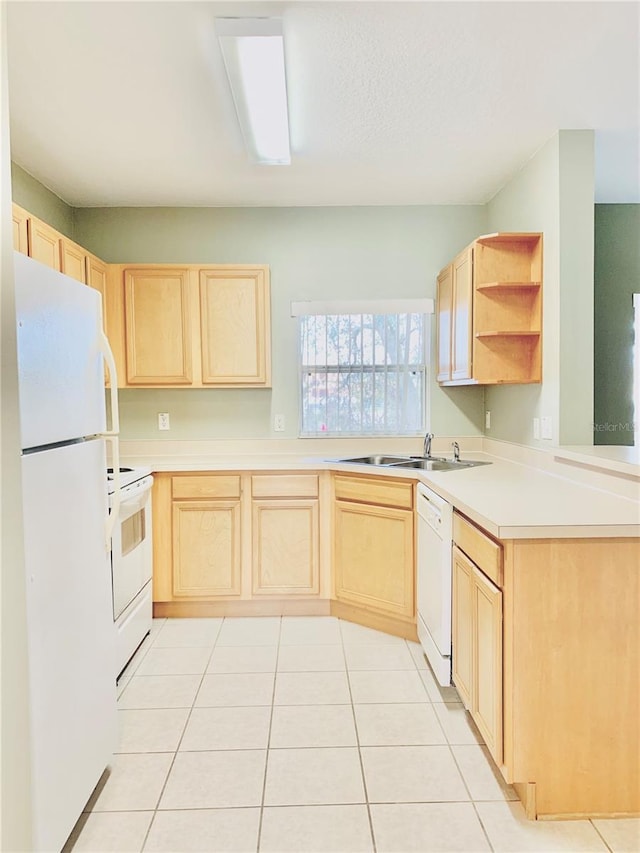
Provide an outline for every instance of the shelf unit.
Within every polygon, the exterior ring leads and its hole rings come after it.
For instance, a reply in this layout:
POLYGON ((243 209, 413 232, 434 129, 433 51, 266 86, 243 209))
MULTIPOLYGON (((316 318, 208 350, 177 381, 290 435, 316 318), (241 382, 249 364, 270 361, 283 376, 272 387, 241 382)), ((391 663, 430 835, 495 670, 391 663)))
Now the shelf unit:
POLYGON ((506 234, 502 233, 480 238, 474 242, 473 345, 473 376, 481 384, 523 383, 536 383, 541 381, 542 299, 542 234, 506 234))

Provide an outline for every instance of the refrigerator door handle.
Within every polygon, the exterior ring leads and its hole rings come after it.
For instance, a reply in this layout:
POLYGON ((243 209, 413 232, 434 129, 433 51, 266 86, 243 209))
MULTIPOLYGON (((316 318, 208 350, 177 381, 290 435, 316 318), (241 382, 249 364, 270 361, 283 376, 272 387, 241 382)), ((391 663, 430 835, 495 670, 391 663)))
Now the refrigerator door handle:
POLYGON ((109 381, 111 420, 111 429, 106 431, 102 435, 111 445, 111 457, 113 472, 113 480, 114 490, 111 509, 106 519, 106 541, 107 549, 111 551, 111 543, 113 532, 118 521, 120 508, 120 493, 121 485, 119 447, 119 417, 117 373, 113 354, 107 338, 102 328, 99 328, 99 341, 109 372, 109 381))
POLYGON ((106 431, 103 435, 110 436, 117 436, 119 431, 118 382, 114 356, 107 338, 102 328, 99 333, 99 337, 100 347, 104 356, 108 369, 110 382, 109 384, 111 411, 111 429, 106 431))

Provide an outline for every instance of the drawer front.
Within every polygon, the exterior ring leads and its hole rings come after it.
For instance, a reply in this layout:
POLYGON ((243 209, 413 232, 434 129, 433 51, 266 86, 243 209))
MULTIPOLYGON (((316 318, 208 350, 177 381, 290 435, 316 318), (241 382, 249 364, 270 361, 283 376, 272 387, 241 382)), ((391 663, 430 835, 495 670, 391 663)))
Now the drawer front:
POLYGON ((184 476, 173 476, 172 481, 172 498, 177 499, 232 498, 240 498, 240 475, 186 475, 184 476))
POLYGON ((257 498, 317 497, 319 493, 318 474, 273 474, 271 475, 255 475, 251 477, 252 489, 252 497, 257 498))
POLYGON ((338 475, 334 479, 336 498, 404 509, 413 509, 413 483, 400 480, 393 480, 378 478, 350 477, 338 475))
POLYGON ((454 516, 453 531, 453 539, 457 547, 467 555, 482 571, 488 577, 501 589, 503 581, 503 555, 502 546, 490 538, 477 527, 456 512, 454 516))

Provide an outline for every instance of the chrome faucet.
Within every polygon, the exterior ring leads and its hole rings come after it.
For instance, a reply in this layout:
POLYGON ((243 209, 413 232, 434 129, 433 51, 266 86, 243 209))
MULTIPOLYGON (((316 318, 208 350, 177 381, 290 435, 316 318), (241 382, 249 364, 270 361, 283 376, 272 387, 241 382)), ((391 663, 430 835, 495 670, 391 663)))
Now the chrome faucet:
POLYGON ((434 434, 427 432, 425 435, 423 449, 423 456, 426 458, 430 458, 431 454, 431 445, 434 434))
POLYGON ((452 444, 454 461, 458 462, 460 459, 460 449, 459 445, 457 441, 454 441, 452 444))

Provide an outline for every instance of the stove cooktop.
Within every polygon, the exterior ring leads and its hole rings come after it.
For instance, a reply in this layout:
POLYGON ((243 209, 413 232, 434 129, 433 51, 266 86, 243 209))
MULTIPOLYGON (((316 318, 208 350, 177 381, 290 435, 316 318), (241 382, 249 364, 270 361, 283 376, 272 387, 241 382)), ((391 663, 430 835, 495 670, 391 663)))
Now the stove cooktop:
MULTIPOLYGON (((120 488, 123 488, 147 476, 151 473, 150 467, 144 466, 132 468, 123 466, 119 468, 120 474, 120 488)), ((108 494, 112 494, 114 490, 114 479, 113 468, 109 467, 107 470, 108 494)))

